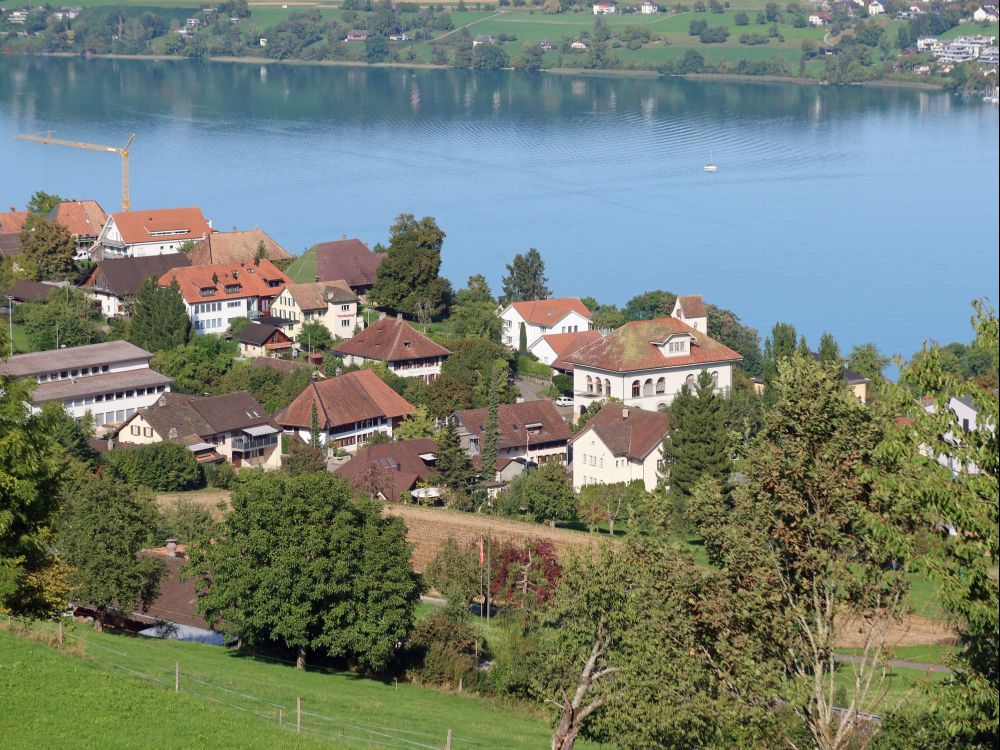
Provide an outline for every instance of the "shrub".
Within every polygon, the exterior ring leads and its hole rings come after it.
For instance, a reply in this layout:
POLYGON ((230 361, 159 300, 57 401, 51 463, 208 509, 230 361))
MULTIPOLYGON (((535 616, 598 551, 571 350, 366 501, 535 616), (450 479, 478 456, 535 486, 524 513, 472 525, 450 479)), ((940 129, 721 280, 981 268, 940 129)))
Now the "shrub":
POLYGON ((705 44, 716 43, 723 43, 727 41, 730 33, 728 27, 708 27, 703 30, 699 36, 701 43, 705 44))
POLYGON ((230 489, 236 481, 237 474, 233 466, 229 462, 207 464, 202 467, 206 486, 219 489, 230 489))
POLYGON ((421 655, 421 665, 417 671, 418 678, 428 684, 457 686, 460 682, 471 682, 477 667, 477 636, 468 618, 457 618, 444 611, 438 611, 425 618, 416 626, 411 641, 421 655))
POLYGON ((109 476, 131 484, 138 484, 160 491, 179 491, 199 488, 204 480, 198 464, 191 452, 184 446, 171 442, 162 442, 148 445, 118 448, 108 453, 105 458, 105 468, 109 476))

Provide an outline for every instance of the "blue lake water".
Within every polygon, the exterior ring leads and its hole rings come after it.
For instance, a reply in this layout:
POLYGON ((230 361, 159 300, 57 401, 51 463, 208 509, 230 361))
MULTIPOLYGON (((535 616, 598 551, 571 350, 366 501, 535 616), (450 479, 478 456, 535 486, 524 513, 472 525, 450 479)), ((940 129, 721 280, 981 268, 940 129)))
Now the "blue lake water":
POLYGON ((132 161, 133 208, 199 205, 217 228, 261 226, 292 252, 344 235, 382 242, 396 213, 432 214, 447 233, 442 271, 459 287, 471 273, 483 273, 498 290, 505 263, 517 252, 536 246, 545 258, 552 291, 618 303, 653 287, 703 295, 766 333, 777 319, 794 323, 814 343, 828 329, 844 348, 874 340, 885 352, 911 354, 925 338, 968 341, 972 298, 998 299, 998 108, 942 93, 908 90, 430 70, 0 57, 0 206, 23 205, 34 190, 99 200, 108 211, 120 209, 118 157, 14 140, 13 133, 52 131, 60 138, 120 145, 135 131, 132 161), (710 158, 720 166, 714 175, 702 170, 710 158))

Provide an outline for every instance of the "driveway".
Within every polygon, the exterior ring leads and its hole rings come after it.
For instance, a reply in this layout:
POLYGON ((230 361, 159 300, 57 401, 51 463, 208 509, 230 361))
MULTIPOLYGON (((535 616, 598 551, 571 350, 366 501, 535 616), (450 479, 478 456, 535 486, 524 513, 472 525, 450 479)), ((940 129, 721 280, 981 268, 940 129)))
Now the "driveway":
MULTIPOLYGON (((545 390, 549 387, 548 383, 519 377, 515 379, 515 383, 519 390, 521 399, 525 401, 544 400, 550 400, 540 395, 541 391, 545 390)), ((556 406, 556 409, 563 418, 569 422, 573 419, 573 406, 556 406)))

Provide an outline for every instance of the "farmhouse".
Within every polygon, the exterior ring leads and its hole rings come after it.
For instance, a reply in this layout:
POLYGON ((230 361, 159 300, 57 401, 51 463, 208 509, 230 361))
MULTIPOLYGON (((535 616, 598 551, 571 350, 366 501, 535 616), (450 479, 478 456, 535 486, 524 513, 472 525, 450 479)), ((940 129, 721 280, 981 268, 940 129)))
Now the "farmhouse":
POLYGON ((258 314, 267 314, 273 300, 290 281, 270 260, 256 259, 252 262, 245 262, 176 268, 165 273, 159 280, 160 286, 170 286, 174 281, 178 283, 185 307, 196 334, 222 334, 228 329, 233 319, 253 317, 258 314))
POLYGON ((67 229, 76 243, 78 250, 85 250, 91 247, 98 237, 107 219, 107 215, 103 209, 95 200, 69 201, 61 202, 52 209, 47 217, 48 221, 58 223, 67 229))
POLYGON ((187 241, 199 242, 205 239, 212 231, 210 223, 205 219, 200 209, 193 207, 184 208, 121 212, 110 214, 91 250, 93 260, 124 257, 139 257, 178 252, 187 241))
POLYGON ((725 392, 732 386, 732 366, 742 359, 741 355, 677 318, 668 317, 645 321, 632 321, 599 340, 582 347, 567 358, 574 366, 574 408, 580 414, 592 403, 614 397, 627 405, 654 411, 665 409, 684 384, 693 385, 702 370, 710 372, 716 391, 725 392))
POLYGON ((103 316, 107 318, 131 315, 136 296, 143 281, 149 276, 158 279, 171 269, 190 266, 190 258, 181 252, 142 257, 127 257, 101 261, 93 266, 80 286, 83 290, 100 303, 103 316))
POLYGON ((419 333, 399 317, 395 319, 380 319, 347 341, 335 343, 333 353, 344 358, 346 365, 361 365, 378 362, 384 362, 390 371, 402 377, 418 377, 429 383, 440 375, 443 362, 451 354, 448 350, 419 333))
POLYGON ((255 228, 251 230, 224 232, 213 232, 195 246, 188 255, 192 265, 209 265, 223 263, 251 262, 258 258, 266 258, 273 262, 291 261, 293 256, 261 229, 255 228))
POLYGON ((654 15, 658 12, 659 8, 657 4, 651 0, 643 0, 640 7, 640 13, 644 15, 654 15))
POLYGON ((344 280, 356 294, 363 297, 375 282, 378 267, 388 254, 374 253, 359 239, 346 239, 322 243, 315 246, 316 265, 315 282, 326 282, 344 280))
POLYGON ((32 394, 32 410, 38 412, 42 403, 60 402, 74 419, 81 419, 89 412, 98 426, 119 424, 137 411, 152 405, 164 393, 170 390, 172 379, 149 368, 151 353, 125 341, 112 341, 102 343, 55 350, 16 355, 0 363, 0 373, 21 379, 29 378, 38 382, 32 394))
MULTIPOLYGON (((550 400, 537 400, 513 404, 500 405, 498 411, 498 426, 500 434, 500 443, 498 455, 498 470, 512 461, 517 461, 521 467, 553 461, 568 463, 568 441, 571 436, 570 428, 550 400)), ((471 456, 476 457, 481 454, 485 429, 489 416, 487 408, 456 411, 453 418, 457 425, 461 445, 471 456)))
POLYGON ((668 420, 666 414, 625 406, 618 403, 606 403, 571 440, 573 452, 572 470, 574 490, 589 484, 606 484, 642 481, 646 491, 652 491, 658 483, 663 441, 668 432, 668 420))
POLYGON ((504 344, 511 348, 519 348, 522 338, 528 350, 540 336, 549 333, 568 333, 591 330, 591 313, 579 298, 556 298, 551 299, 514 302, 509 304, 499 313, 503 322, 502 339, 504 344))
POLYGON ((423 488, 432 488, 439 475, 435 467, 437 446, 434 440, 427 438, 420 438, 364 447, 353 457, 334 472, 339 477, 349 482, 357 491, 366 493, 383 500, 395 501, 405 496, 407 500, 411 499, 410 494, 423 488))
POLYGON ((275 415, 275 420, 288 433, 308 442, 315 426, 320 443, 329 449, 335 447, 352 452, 369 440, 373 433, 380 432, 390 437, 403 418, 413 412, 413 407, 387 385, 371 370, 358 370, 325 380, 312 382, 288 407, 275 415))
POLYGON ((593 15, 604 15, 615 14, 617 11, 617 6, 613 3, 606 0, 599 0, 592 5, 593 15))

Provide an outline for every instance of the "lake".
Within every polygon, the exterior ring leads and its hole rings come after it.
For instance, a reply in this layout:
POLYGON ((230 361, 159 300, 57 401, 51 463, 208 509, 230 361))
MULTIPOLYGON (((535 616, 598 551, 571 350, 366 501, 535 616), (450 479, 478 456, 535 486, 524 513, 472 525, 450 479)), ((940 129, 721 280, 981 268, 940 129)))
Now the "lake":
POLYGON ((132 152, 132 201, 135 208, 198 205, 219 229, 260 226, 292 252, 346 235, 384 242, 393 217, 402 212, 434 216, 447 233, 442 270, 459 288, 472 273, 483 273, 498 292, 501 276, 514 253, 535 247, 541 250, 554 294, 586 296, 620 304, 648 288, 698 294, 735 312, 765 335, 776 320, 791 322, 815 345, 822 331, 833 332, 845 353, 853 344, 874 340, 885 352, 911 354, 924 339, 969 340, 972 298, 998 296, 998 108, 938 92, 880 88, 809 87, 790 84, 381 68, 0 56, 0 205, 22 207, 35 190, 99 200, 107 211, 120 209, 119 157, 14 140, 13 133, 52 130, 57 137, 119 146, 137 132, 132 152), (702 169, 711 159, 720 167, 713 175, 702 169))

